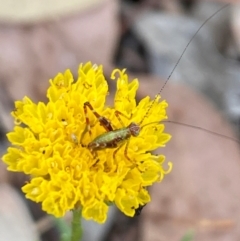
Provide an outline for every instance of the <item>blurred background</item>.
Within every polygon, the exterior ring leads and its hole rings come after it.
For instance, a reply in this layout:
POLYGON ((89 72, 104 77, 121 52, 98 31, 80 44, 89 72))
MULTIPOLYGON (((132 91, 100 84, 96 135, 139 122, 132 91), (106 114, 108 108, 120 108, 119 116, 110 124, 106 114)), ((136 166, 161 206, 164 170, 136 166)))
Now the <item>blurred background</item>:
MULTIPOLYGON (((0 155, 4 154, 8 145, 5 134, 13 128, 13 121, 10 114, 14 107, 13 102, 27 95, 35 101, 46 101, 46 90, 49 84, 48 80, 68 67, 76 74, 79 63, 89 61, 103 65, 107 79, 114 67, 126 68, 133 78, 138 77, 140 82, 139 98, 149 95, 153 97, 159 92, 189 41, 206 19, 226 4, 231 3, 206 23, 191 43, 161 94, 169 103, 168 114, 169 120, 201 127, 235 139, 239 138, 240 103, 240 6, 237 0, 220 0, 216 1, 190 0, 76 0, 68 1, 46 0, 0 0, 0 155)), ((217 240, 235 241, 240 240, 240 155, 238 142, 210 134, 198 129, 184 127, 179 124, 166 123, 166 131, 172 135, 172 139, 165 149, 161 149, 156 153, 164 153, 169 161, 173 162, 173 171, 160 183, 156 184, 151 188, 152 200, 142 211, 140 216, 133 218, 126 217, 113 208, 110 210, 107 224, 99 225, 92 222, 84 222, 84 240, 92 241, 97 240, 117 241, 122 240, 158 241, 217 240)), ((7 172, 5 166, 1 161, 0 166, 0 239, 6 241, 19 240, 27 240, 60 241, 59 229, 62 225, 41 211, 41 206, 25 199, 20 189, 29 178, 21 174, 7 172)))

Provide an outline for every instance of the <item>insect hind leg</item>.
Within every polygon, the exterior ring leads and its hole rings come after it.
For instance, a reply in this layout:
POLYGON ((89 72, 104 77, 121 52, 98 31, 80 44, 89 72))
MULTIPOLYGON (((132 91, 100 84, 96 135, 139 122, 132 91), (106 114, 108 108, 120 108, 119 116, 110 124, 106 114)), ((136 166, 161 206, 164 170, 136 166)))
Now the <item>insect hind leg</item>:
POLYGON ((101 126, 103 126, 106 131, 108 132, 113 130, 112 126, 109 120, 103 116, 102 116, 95 111, 95 110, 89 102, 85 102, 83 106, 85 117, 86 123, 86 127, 81 136, 81 138, 80 142, 81 144, 86 133, 87 131, 91 137, 92 135, 92 134, 90 122, 88 114, 88 112, 87 108, 90 109, 95 116, 98 120, 101 126))
POLYGON ((92 133, 91 132, 90 123, 88 115, 87 108, 89 108, 98 120, 101 126, 105 127, 104 128, 107 132, 112 131, 113 131, 113 128, 109 120, 103 116, 102 116, 95 111, 95 110, 89 102, 85 102, 84 105, 84 111, 86 120, 87 128, 87 129, 91 136, 92 133))

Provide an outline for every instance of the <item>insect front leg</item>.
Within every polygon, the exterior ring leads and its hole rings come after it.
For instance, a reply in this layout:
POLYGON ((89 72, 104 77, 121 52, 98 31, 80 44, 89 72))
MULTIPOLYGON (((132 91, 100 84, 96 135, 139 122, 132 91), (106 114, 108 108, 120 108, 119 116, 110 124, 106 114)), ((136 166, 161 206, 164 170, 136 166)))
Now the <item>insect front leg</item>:
POLYGON ((122 127, 124 127, 124 124, 121 118, 119 117, 122 116, 126 118, 126 119, 130 120, 130 118, 124 114, 119 111, 115 111, 115 115, 120 123, 121 123, 122 127))

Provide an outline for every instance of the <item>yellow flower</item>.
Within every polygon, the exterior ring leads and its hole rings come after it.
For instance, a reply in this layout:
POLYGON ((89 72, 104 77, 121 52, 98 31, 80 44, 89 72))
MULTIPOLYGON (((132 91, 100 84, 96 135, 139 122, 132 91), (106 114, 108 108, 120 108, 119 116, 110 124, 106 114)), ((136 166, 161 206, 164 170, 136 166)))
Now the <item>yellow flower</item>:
POLYGON ((154 101, 147 97, 136 104, 135 96, 139 85, 136 79, 130 82, 124 70, 115 69, 112 74, 112 80, 118 75, 116 93, 113 107, 105 105, 108 92, 108 85, 104 77, 102 67, 88 63, 79 66, 78 78, 75 82, 69 69, 63 74, 59 74, 50 82, 50 86, 47 92, 48 103, 33 103, 27 96, 21 101, 15 101, 15 110, 12 112, 16 125, 13 131, 6 135, 13 146, 8 148, 8 152, 3 157, 3 161, 7 164, 10 171, 23 172, 31 176, 31 180, 22 189, 28 198, 36 202, 41 202, 43 210, 57 217, 63 216, 68 210, 81 208, 83 217, 87 219, 92 219, 100 223, 105 222, 109 205, 114 204, 124 213, 129 216, 135 216, 135 210, 150 202, 150 196, 147 190, 154 182, 161 181, 166 173, 171 170, 171 162, 167 171, 162 167, 165 157, 161 155, 157 156, 149 153, 159 147, 163 147, 170 138, 169 134, 163 133, 164 125, 160 123, 166 116, 167 101, 160 101, 158 96, 154 101), (130 125, 130 123, 134 123, 135 127, 141 127, 139 135, 131 136, 128 142, 125 127, 120 134, 107 131, 112 129, 117 130, 130 125), (110 141, 106 147, 104 141, 99 145, 99 140, 95 139, 105 133, 104 138, 110 141), (104 118, 99 121, 94 114, 96 112, 104 118), (112 142, 116 140, 115 147, 109 148, 112 142), (111 126, 107 127, 108 119, 111 126))

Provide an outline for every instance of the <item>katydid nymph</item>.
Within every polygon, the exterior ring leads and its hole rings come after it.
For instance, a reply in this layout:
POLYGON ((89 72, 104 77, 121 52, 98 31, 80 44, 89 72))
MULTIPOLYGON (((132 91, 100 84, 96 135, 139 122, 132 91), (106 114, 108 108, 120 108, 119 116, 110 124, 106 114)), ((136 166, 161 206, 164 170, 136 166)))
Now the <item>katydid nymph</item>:
MULTIPOLYGON (((171 72, 158 93, 150 106, 147 110, 145 115, 142 120, 138 123, 131 122, 128 126, 124 126, 120 116, 123 118, 129 118, 117 110, 115 114, 122 126, 122 128, 114 129, 110 121, 106 117, 99 115, 93 107, 90 102, 84 102, 84 110, 86 118, 86 123, 88 131, 91 135, 91 130, 87 110, 88 109, 93 113, 100 123, 103 128, 104 128, 106 132, 98 136, 86 146, 92 151, 99 151, 106 148, 117 148, 113 155, 115 156, 119 148, 126 142, 125 151, 125 156, 128 160, 129 158, 127 155, 128 142, 130 137, 134 137, 138 136, 142 128, 147 125, 152 124, 150 123, 142 126, 143 121, 149 114, 153 105, 157 98, 164 89, 175 70, 182 58, 188 47, 193 40, 197 34, 205 24, 219 12, 228 6, 229 4, 222 7, 218 10, 202 23, 202 24, 194 34, 182 52, 171 72)), ((188 124, 182 123, 178 123, 174 121, 169 120, 163 122, 173 123, 177 124, 191 128, 195 128, 209 133, 215 135, 233 140, 233 141, 237 141, 237 140, 215 132, 203 128, 188 124)))

